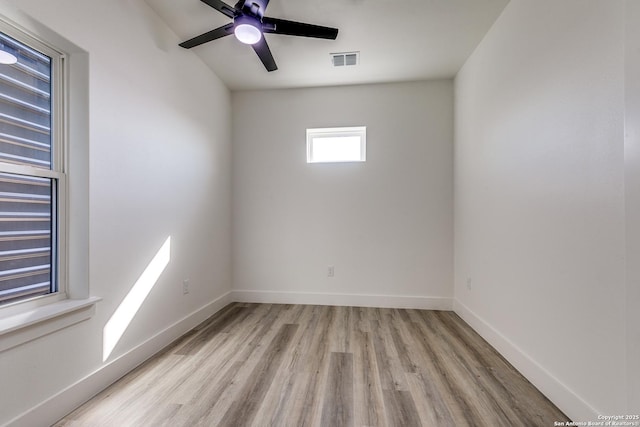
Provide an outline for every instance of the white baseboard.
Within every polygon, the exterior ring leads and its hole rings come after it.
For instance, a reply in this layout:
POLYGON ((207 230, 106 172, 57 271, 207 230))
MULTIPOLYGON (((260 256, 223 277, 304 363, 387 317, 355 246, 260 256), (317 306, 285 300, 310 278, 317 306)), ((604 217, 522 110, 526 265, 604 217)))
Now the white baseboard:
POLYGON ((337 294, 267 291, 239 290, 231 291, 233 301, 250 303, 266 303, 291 304, 346 306, 392 308, 426 309, 451 311, 453 307, 453 299, 441 297, 407 296, 374 295, 358 294, 337 294))
POLYGON ((554 376, 500 332, 458 300, 454 298, 453 305, 453 310, 469 325, 488 342, 525 377, 570 418, 575 422, 581 421, 598 420, 599 412, 554 376))
POLYGON ((37 426, 48 426, 60 419, 164 348, 169 344, 228 304, 233 302, 230 291, 215 300, 186 316, 129 351, 110 362, 102 366, 97 370, 8 422, 4 427, 37 426))

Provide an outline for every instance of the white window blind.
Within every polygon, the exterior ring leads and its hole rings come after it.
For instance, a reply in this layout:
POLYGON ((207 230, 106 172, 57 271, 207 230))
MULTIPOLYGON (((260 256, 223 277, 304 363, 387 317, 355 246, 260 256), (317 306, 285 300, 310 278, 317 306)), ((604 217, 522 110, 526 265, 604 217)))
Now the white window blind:
POLYGON ((17 64, 0 64, 0 304, 36 296, 57 292, 57 273, 58 191, 61 174, 55 167, 53 123, 53 79, 54 71, 52 58, 33 47, 5 34, 0 32, 0 49, 7 51, 18 58, 17 64))

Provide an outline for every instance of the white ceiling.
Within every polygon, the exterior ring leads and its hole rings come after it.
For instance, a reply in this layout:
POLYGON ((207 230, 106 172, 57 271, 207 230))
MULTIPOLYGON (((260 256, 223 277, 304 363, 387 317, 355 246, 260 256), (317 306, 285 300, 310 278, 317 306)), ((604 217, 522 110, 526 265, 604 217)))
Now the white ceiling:
MULTIPOLYGON (((457 72, 507 4, 509 0, 270 0, 265 16, 339 28, 339 33, 336 41, 270 34, 266 37, 279 69, 271 73, 267 72, 251 47, 241 43, 232 36, 213 41, 191 49, 233 90, 303 87, 407 81, 453 77, 457 72), (329 53, 360 51, 360 65, 353 67, 332 67, 329 53)), ((199 0, 145 0, 181 39, 185 40, 230 22, 228 18, 199 0)), ((235 5, 233 0, 227 4, 235 5)))

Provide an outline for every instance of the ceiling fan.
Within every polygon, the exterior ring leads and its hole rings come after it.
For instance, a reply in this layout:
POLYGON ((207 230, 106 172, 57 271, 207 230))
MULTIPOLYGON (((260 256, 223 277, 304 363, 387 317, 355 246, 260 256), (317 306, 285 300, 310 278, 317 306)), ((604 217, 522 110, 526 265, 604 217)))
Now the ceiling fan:
POLYGON ((270 0, 239 0, 233 8, 220 0, 200 0, 233 20, 233 22, 202 34, 178 45, 187 49, 230 35, 234 33, 237 39, 243 43, 251 45, 265 67, 270 72, 278 69, 267 42, 264 37, 264 33, 309 37, 335 40, 339 29, 285 20, 264 16, 264 12, 270 0))

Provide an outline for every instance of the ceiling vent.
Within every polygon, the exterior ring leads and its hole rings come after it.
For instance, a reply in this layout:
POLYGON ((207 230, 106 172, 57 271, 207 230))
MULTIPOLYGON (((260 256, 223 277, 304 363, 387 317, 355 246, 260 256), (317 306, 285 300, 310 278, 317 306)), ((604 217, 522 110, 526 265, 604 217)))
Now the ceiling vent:
POLYGON ((339 53, 332 53, 330 54, 333 66, 336 67, 349 66, 353 66, 358 65, 359 61, 359 52, 343 52, 339 53))

